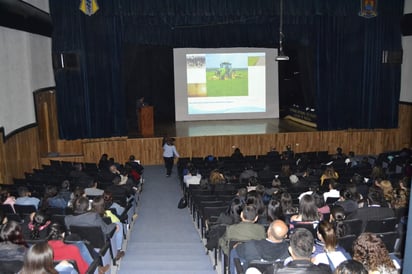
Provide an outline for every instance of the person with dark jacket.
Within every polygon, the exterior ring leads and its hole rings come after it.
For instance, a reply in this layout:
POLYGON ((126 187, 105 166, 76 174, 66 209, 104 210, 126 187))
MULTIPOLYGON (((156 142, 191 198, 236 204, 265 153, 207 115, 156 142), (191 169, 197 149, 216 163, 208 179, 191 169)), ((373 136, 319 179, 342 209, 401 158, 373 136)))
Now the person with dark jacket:
POLYGON ((288 248, 288 243, 284 240, 287 236, 288 230, 288 226, 281 220, 274 220, 270 225, 267 231, 267 238, 262 240, 253 240, 240 244, 233 249, 230 257, 231 259, 237 257, 240 259, 244 268, 248 268, 248 263, 253 260, 264 260, 268 261, 283 260, 289 257, 288 248))
MULTIPOLYGON (((290 241, 289 252, 291 256, 291 260, 288 262, 278 262, 269 267, 263 274, 277 274, 290 273, 299 274, 303 273, 308 274, 328 274, 332 273, 328 265, 322 264, 315 265, 311 261, 311 255, 314 250, 314 238, 311 232, 304 228, 297 228, 294 232, 290 237, 290 241)), ((246 273, 248 274, 257 273, 261 272, 255 268, 249 268, 246 273)))

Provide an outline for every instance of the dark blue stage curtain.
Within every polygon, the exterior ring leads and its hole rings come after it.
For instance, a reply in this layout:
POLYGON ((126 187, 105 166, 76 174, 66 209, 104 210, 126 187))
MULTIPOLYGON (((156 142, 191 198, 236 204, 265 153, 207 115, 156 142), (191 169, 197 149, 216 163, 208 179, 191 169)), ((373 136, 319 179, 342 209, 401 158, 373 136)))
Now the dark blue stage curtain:
MULTIPOLYGON (((60 132, 60 137, 66 139, 105 137, 126 135, 127 128, 125 84, 121 75, 130 75, 130 72, 123 72, 124 46, 149 47, 278 47, 279 1, 272 0, 98 0, 100 10, 90 18, 79 11, 79 0, 50 1, 50 11, 53 22, 53 53, 72 52, 78 53, 80 62, 78 69, 61 69, 55 71, 60 132)), ((403 0, 378 1, 378 16, 370 19, 359 17, 360 1, 301 0, 285 0, 284 5, 285 12, 284 21, 285 44, 291 41, 313 51, 314 58, 311 75, 315 84, 315 99, 318 117, 318 129, 325 130, 356 128, 389 128, 397 126, 400 79, 400 64, 381 64, 382 50, 401 50, 400 19, 403 13, 403 0)), ((174 92, 170 87, 153 91, 155 97, 162 97, 162 92, 174 92)), ((154 74, 160 64, 148 64, 148 73, 154 74)))

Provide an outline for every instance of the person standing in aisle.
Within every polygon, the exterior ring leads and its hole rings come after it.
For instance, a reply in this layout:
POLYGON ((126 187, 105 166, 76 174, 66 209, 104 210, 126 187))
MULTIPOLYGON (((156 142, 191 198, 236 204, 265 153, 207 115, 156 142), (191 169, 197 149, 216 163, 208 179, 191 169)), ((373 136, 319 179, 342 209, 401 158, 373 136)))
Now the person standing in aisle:
POLYGON ((166 177, 170 177, 173 168, 174 162, 174 158, 176 157, 180 157, 178 153, 174 144, 174 138, 164 138, 163 145, 163 156, 165 164, 166 170, 166 177))

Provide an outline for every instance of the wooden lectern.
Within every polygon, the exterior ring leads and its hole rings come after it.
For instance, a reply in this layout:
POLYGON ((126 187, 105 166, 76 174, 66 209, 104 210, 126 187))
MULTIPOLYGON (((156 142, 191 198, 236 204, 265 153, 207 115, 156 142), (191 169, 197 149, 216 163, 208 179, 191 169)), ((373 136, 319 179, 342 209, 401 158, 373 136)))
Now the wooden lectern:
POLYGON ((153 111, 153 106, 145 106, 141 108, 140 108, 137 113, 138 117, 138 132, 144 137, 150 137, 154 136, 154 132, 153 111))

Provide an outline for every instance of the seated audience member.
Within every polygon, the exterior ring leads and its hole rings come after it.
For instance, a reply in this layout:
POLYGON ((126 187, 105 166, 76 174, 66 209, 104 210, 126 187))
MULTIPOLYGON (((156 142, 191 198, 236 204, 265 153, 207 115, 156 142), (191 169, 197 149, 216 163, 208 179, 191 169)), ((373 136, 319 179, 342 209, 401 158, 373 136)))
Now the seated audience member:
POLYGON ((257 210, 252 206, 246 206, 242 211, 240 215, 241 219, 240 223, 227 226, 226 231, 223 236, 219 240, 219 246, 223 249, 224 254, 229 255, 229 247, 230 241, 237 241, 241 242, 251 240, 260 240, 265 238, 265 230, 263 226, 259 224, 255 224, 258 218, 257 210))
POLYGON ((122 199, 123 203, 126 203, 127 198, 132 194, 129 188, 127 187, 126 187, 124 183, 125 183, 122 179, 120 175, 116 175, 118 176, 115 176, 112 182, 113 184, 109 186, 104 190, 106 190, 112 194, 112 196, 114 196, 122 199))
POLYGON ((318 240, 315 245, 316 249, 314 253, 312 258, 312 262, 316 265, 320 263, 328 265, 333 272, 337 266, 342 262, 351 257, 342 247, 338 246, 338 243, 335 231, 333 225, 327 221, 321 221, 318 226, 317 235, 318 240))
POLYGON ((284 222, 280 220, 276 220, 271 223, 267 231, 267 238, 260 240, 253 240, 242 243, 236 246, 232 251, 231 255, 231 259, 234 258, 239 257, 243 266, 246 270, 248 267, 248 263, 253 260, 261 260, 270 261, 283 260, 289 257, 288 248, 288 243, 284 240, 287 236, 288 230, 288 226, 284 222))
POLYGON ((102 154, 98 164, 98 167, 101 172, 108 170, 109 170, 110 162, 108 159, 108 154, 102 154))
POLYGON ((68 202, 63 198, 58 195, 58 191, 56 186, 48 185, 50 186, 46 186, 44 196, 41 205, 41 210, 45 211, 49 208, 66 208, 68 202))
MULTIPOLYGON (((63 242, 65 235, 65 229, 58 223, 54 223, 50 225, 50 232, 48 236, 48 245, 52 248, 53 252, 53 260, 58 261, 67 260, 71 260, 75 261, 79 270, 80 274, 86 273, 88 266, 92 263, 93 259, 88 252, 87 248, 85 248, 86 255, 82 255, 81 251, 80 251, 79 247, 73 244, 67 244, 63 242)), ((78 242, 83 244, 83 242, 78 242)))
MULTIPOLYGON (((88 211, 89 205, 89 200, 84 197, 79 197, 74 203, 74 215, 67 215, 65 218, 65 222, 67 229, 70 229, 70 226, 74 225, 75 226, 96 226, 101 228, 103 233, 107 235, 114 229, 119 230, 116 224, 112 223, 110 224, 106 224, 100 215, 96 212, 88 211)), ((123 250, 119 250, 116 256, 116 259, 120 259, 124 254, 123 250)))
POLYGON ((144 168, 140 163, 135 157, 134 155, 130 155, 129 157, 129 161, 126 163, 129 164, 132 169, 136 171, 139 175, 142 175, 143 173, 144 168))
POLYGON ((246 164, 243 171, 239 176, 239 183, 247 182, 249 179, 253 177, 256 178, 258 177, 258 175, 256 171, 254 171, 252 165, 248 164, 246 164))
POLYGON ((30 197, 31 195, 31 194, 27 187, 23 186, 22 186, 18 188, 18 193, 19 197, 16 200, 15 204, 18 205, 33 205, 36 209, 37 211, 40 201, 38 198, 34 197, 30 197))
POLYGON ((263 201, 262 197, 256 190, 254 191, 250 191, 247 196, 246 203, 247 206, 255 206, 253 207, 257 210, 258 218, 258 223, 265 223, 267 218, 266 213, 266 208, 263 201))
POLYGON ((337 191, 337 182, 335 180, 331 179, 328 180, 329 191, 325 192, 323 195, 325 202, 327 201, 327 198, 338 198, 340 197, 340 193, 338 189, 337 191))
POLYGON ((303 196, 299 203, 299 210, 297 215, 293 215, 290 219, 291 230, 293 228, 295 223, 313 223, 315 228, 315 224, 317 224, 322 218, 322 214, 318 212, 318 208, 316 207, 315 200, 312 195, 307 195, 303 196))
POLYGON ((375 234, 371 233, 362 233, 355 241, 353 244, 353 259, 363 264, 368 271, 368 273, 379 274, 379 273, 392 274, 397 274, 400 267, 398 262, 392 260, 386 247, 382 240, 375 234))
POLYGON ((320 179, 320 184, 322 187, 326 179, 332 179, 337 180, 339 178, 339 174, 336 172, 332 166, 327 166, 320 179))
POLYGON ((239 197, 235 197, 231 202, 230 207, 229 207, 227 212, 223 213, 220 214, 216 222, 218 224, 224 224, 229 225, 239 223, 241 220, 240 215, 243 209, 245 202, 245 201, 240 199, 239 197))
MULTIPOLYGON (((288 249, 292 259, 288 262, 278 262, 269 267, 263 274, 272 274, 295 273, 318 274, 325 274, 332 273, 328 265, 322 264, 315 265, 311 261, 311 255, 314 249, 314 238, 311 232, 306 229, 302 228, 298 228, 290 237, 290 245, 288 249)), ((250 274, 261 273, 255 268, 249 268, 246 272, 246 274, 250 274)))
POLYGON ((343 262, 335 269, 334 274, 368 274, 368 272, 362 264, 357 261, 351 259, 343 262))
POLYGON ((330 222, 333 226, 334 227, 336 236, 339 238, 350 234, 351 229, 345 225, 343 221, 344 221, 346 217, 344 208, 340 206, 333 206, 331 210, 330 218, 330 222))
POLYGON ((295 214, 298 212, 297 208, 293 206, 293 200, 291 195, 287 192, 283 192, 280 196, 280 201, 282 209, 284 215, 288 215, 295 214))
POLYGON ((95 180, 89 183, 88 187, 84 189, 85 195, 88 196, 99 196, 103 195, 104 191, 104 190, 98 188, 98 182, 99 181, 95 180))
POLYGON ((26 239, 35 240, 45 239, 48 235, 48 231, 50 223, 51 223, 50 218, 49 216, 42 211, 39 211, 35 213, 32 213, 29 217, 28 223, 26 223, 22 224, 22 229, 24 233, 26 239))
POLYGON ((240 161, 244 159, 244 157, 239 148, 235 148, 234 151, 231 156, 231 159, 236 161, 240 161))
POLYGON ((13 261, 11 260, 23 261, 27 248, 28 247, 23 237, 23 233, 22 232, 21 227, 17 222, 13 221, 9 221, 2 225, 0 231, 0 258, 3 260, 8 260, 13 261))
POLYGON ((70 182, 69 180, 65 180, 61 183, 61 186, 60 190, 58 194, 58 196, 62 198, 66 201, 66 206, 70 200, 72 193, 70 190, 70 182))
POLYGON ((354 200, 359 201, 364 197, 366 197, 368 193, 369 189, 369 180, 367 180, 362 176, 359 174, 355 173, 350 179, 350 183, 347 187, 350 191, 351 189, 352 194, 356 193, 356 197, 354 194, 354 200))
POLYGON ((270 159, 275 160, 273 159, 280 160, 280 155, 278 151, 277 151, 275 147, 271 147, 269 151, 267 153, 267 157, 270 159))
POLYGON ((284 216, 280 201, 273 199, 269 201, 267 208, 267 219, 269 223, 274 222, 272 221, 280 220, 284 221, 285 220, 285 216, 284 216))
POLYGON ((326 204, 323 195, 319 192, 315 192, 313 193, 312 194, 313 199, 314 197, 316 207, 318 208, 318 212, 322 214, 326 214, 330 213, 330 209, 329 205, 326 204))
POLYGON ((391 205, 393 197, 393 188, 392 183, 388 180, 382 180, 378 186, 381 189, 383 193, 383 197, 386 202, 390 205, 391 205))
POLYGON ((53 251, 47 242, 42 242, 35 244, 29 248, 25 256, 22 269, 18 274, 30 274, 37 273, 48 274, 69 273, 73 274, 78 272, 74 270, 74 268, 69 262, 65 261, 61 261, 58 265, 54 266, 53 257, 53 251))
POLYGON ((0 203, 6 205, 6 204, 10 205, 13 209, 14 211, 14 205, 16 200, 14 196, 11 196, 10 192, 6 189, 1 189, 0 192, 0 203))
POLYGON ((360 208, 356 211, 348 215, 347 219, 362 219, 362 232, 365 229, 367 221, 372 220, 379 220, 391 217, 396 217, 393 209, 388 207, 382 206, 383 197, 381 190, 375 187, 371 187, 366 201, 364 207, 360 208))
POLYGON ((80 163, 75 163, 73 167, 74 169, 69 173, 69 177, 72 178, 72 182, 73 182, 77 185, 84 187, 86 187, 88 184, 92 179, 88 174, 83 171, 83 165, 80 163))
POLYGON ((282 191, 282 186, 281 182, 278 178, 274 178, 272 181, 271 187, 266 189, 266 195, 272 198, 272 197, 276 197, 280 195, 282 191))
POLYGON ((115 209, 118 216, 122 215, 124 211, 124 207, 113 201, 113 198, 112 193, 106 190, 105 189, 103 196, 105 208, 108 210, 111 209, 115 209))
POLYGON ((115 240, 117 248, 118 248, 118 253, 124 252, 121 249, 123 241, 123 226, 121 222, 118 217, 110 210, 105 208, 105 202, 102 196, 98 196, 93 199, 91 212, 92 211, 97 213, 103 218, 105 217, 110 218, 111 223, 113 223, 117 226, 115 234, 113 236, 115 240))
POLYGON ((272 180, 274 176, 274 174, 271 170, 269 165, 265 165, 263 169, 257 173, 259 180, 263 182, 268 182, 272 180))
POLYGON ((188 174, 183 177, 183 181, 185 184, 187 188, 192 184, 193 185, 199 185, 202 178, 202 176, 198 173, 196 168, 195 167, 191 167, 188 174))
POLYGON ((346 214, 349 214, 357 210, 358 208, 358 202, 354 200, 354 198, 352 192, 347 188, 340 190, 340 195, 339 200, 335 202, 335 206, 339 206, 343 208, 346 214))
POLYGON ((73 192, 71 198, 71 199, 68 204, 68 207, 73 208, 74 202, 76 200, 81 197, 86 197, 84 189, 85 188, 77 186, 73 192))

